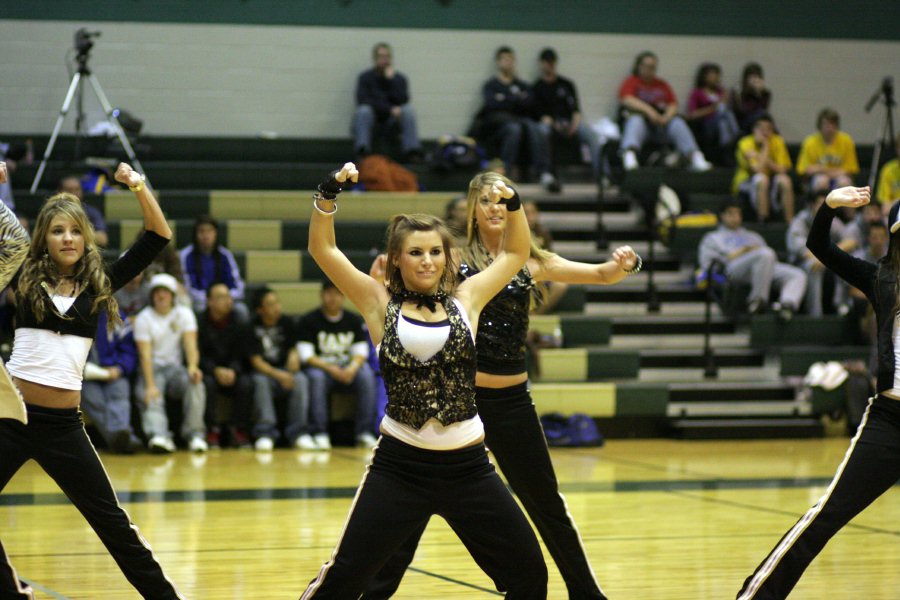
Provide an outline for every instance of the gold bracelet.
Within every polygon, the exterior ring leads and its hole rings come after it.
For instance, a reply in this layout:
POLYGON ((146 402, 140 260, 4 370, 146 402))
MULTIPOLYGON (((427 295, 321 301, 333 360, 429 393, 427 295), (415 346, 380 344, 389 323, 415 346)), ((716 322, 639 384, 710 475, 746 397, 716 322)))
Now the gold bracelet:
POLYGON ((140 182, 135 186, 129 186, 130 192, 137 193, 145 189, 145 185, 146 177, 142 174, 140 177, 140 182))

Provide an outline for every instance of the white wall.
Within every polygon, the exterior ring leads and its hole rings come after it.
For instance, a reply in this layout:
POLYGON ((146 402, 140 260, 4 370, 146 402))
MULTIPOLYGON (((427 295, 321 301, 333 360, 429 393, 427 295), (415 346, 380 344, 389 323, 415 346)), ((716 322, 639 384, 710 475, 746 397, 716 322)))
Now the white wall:
MULTIPOLYGON (((884 116, 881 108, 867 115, 862 108, 887 74, 900 81, 900 43, 891 42, 668 36, 340 28, 23 21, 0 20, 0 133, 50 133, 69 82, 64 60, 75 30, 80 26, 102 30, 90 63, 112 104, 126 108, 145 121, 145 133, 157 135, 255 135, 265 130, 292 137, 347 137, 356 75, 370 65, 370 48, 376 41, 389 41, 395 48, 395 65, 410 78, 414 105, 418 111, 421 137, 432 138, 447 132, 464 132, 480 103, 480 84, 492 74, 494 48, 507 43, 518 52, 520 74, 529 81, 536 76, 536 55, 543 46, 554 45, 560 56, 560 71, 577 82, 584 111, 590 119, 613 114, 617 89, 638 51, 652 48, 660 57, 660 75, 670 82, 682 102, 686 100, 697 64, 712 59, 722 64, 727 85, 735 85, 745 61, 761 62, 774 97, 772 110, 787 141, 798 141, 813 128, 816 113, 824 105, 834 106, 843 116, 843 127, 861 143, 872 143, 884 116)), ((103 116, 91 92, 86 93, 90 124, 103 116)), ((63 131, 73 132, 74 107, 63 131)))

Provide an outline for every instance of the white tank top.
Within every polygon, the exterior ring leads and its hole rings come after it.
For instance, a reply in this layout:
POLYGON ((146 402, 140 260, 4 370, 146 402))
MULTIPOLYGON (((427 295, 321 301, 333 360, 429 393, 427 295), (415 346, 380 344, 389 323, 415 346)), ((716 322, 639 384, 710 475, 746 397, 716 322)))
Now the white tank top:
POLYGON ((84 368, 93 340, 89 338, 68 334, 59 334, 49 330, 25 327, 16 329, 12 352, 7 368, 10 374, 23 380, 69 390, 81 390, 84 368))

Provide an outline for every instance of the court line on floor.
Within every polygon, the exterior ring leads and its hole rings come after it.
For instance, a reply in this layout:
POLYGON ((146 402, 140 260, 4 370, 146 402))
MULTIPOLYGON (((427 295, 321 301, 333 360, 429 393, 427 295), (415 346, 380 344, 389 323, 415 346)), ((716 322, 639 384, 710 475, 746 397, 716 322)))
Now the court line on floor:
MULTIPOLYGON (((791 516, 799 519, 804 513, 798 512, 732 500, 720 498, 714 498, 697 494, 693 494, 682 490, 672 490, 667 493, 681 497, 707 502, 726 505, 755 511, 781 515, 791 516)), ((900 537, 900 531, 881 528, 855 523, 851 521, 843 527, 856 529, 870 533, 878 533, 900 537)))
MULTIPOLYGON (((722 478, 673 480, 669 479, 604 482, 572 482, 560 484, 560 491, 566 493, 654 492, 696 491, 701 490, 782 489, 790 488, 827 487, 833 477, 784 477, 778 478, 726 479, 722 478)), ((262 501, 289 500, 349 499, 355 496, 358 487, 311 487, 195 490, 160 490, 138 491, 116 490, 121 503, 262 501)), ((0 506, 34 506, 70 504, 69 499, 63 493, 10 493, 0 494, 0 506)))
POLYGON ((406 570, 411 571, 444 581, 497 596, 502 596, 505 595, 494 590, 466 582, 419 568, 412 565, 409 565, 406 570))
POLYGON ((20 577, 20 580, 28 585, 34 589, 39 591, 52 597, 58 600, 73 600, 68 597, 63 595, 37 583, 26 578, 20 577))

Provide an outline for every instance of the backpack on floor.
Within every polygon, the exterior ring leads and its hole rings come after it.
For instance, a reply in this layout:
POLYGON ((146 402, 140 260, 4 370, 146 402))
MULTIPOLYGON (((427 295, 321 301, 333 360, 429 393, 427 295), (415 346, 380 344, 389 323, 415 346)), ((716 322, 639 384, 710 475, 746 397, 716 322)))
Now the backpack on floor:
POLYGON ((558 413, 549 413, 542 416, 540 420, 549 446, 563 447, 590 446, 598 447, 604 445, 604 440, 592 418, 584 413, 576 413, 568 417, 558 413))

